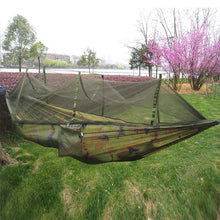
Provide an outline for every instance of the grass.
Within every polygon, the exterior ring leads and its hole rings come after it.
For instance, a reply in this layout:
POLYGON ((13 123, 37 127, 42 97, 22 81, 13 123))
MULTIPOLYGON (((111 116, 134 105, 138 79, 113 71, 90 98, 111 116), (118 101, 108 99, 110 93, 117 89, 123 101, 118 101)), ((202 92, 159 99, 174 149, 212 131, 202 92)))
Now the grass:
MULTIPOLYGON (((1 140, 4 148, 10 155, 18 160, 18 164, 3 167, 0 171, 0 219, 23 219, 127 219, 215 219, 219 218, 220 196, 220 126, 218 125, 193 137, 162 151, 138 161, 92 165, 85 164, 69 157, 58 158, 56 149, 45 148, 41 146, 25 140, 15 134, 8 134, 1 140)), ((206 117, 210 119, 220 120, 220 90, 214 99, 202 94, 182 96, 206 117)))

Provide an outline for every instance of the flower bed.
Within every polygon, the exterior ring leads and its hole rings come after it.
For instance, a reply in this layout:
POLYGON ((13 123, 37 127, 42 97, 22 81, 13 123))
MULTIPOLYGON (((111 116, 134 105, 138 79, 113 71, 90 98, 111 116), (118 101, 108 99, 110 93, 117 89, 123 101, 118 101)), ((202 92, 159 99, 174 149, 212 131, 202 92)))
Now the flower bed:
POLYGON ((17 83, 23 75, 25 73, 16 73, 6 72, 2 72, 4 73, 0 73, 0 86, 4 87, 5 90, 11 90, 17 83))

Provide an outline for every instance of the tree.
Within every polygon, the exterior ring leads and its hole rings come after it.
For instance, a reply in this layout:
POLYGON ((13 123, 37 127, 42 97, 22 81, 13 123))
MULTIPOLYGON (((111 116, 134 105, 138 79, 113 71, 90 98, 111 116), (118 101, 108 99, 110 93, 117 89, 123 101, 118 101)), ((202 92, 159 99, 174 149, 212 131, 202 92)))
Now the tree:
POLYGON ((156 79, 158 75, 158 67, 162 66, 161 65, 161 55, 159 45, 153 40, 149 40, 149 41, 146 46, 148 51, 148 54, 144 54, 145 58, 146 58, 146 62, 148 62, 150 66, 151 64, 151 70, 154 65, 156 68, 156 79))
POLYGON ((191 87, 195 90, 199 90, 205 82, 208 76, 213 76, 218 74, 219 69, 220 47, 220 42, 218 41, 216 42, 212 40, 210 35, 208 34, 206 29, 194 29, 187 35, 183 38, 181 47, 183 48, 182 51, 181 63, 182 65, 182 72, 188 75, 189 80, 191 87))
POLYGON ((32 26, 28 23, 27 19, 20 15, 16 15, 9 24, 5 33, 3 43, 3 49, 13 55, 17 60, 19 66, 19 70, 21 73, 21 68, 23 60, 27 59, 29 56, 29 50, 36 38, 35 36, 35 32, 32 26))
POLYGON ((191 87, 195 90, 199 90, 204 83, 207 76, 214 74, 218 71, 219 67, 219 36, 216 37, 214 33, 211 28, 211 14, 210 9, 206 9, 202 10, 197 10, 195 13, 194 11, 195 21, 192 21, 189 31, 183 31, 183 26, 177 26, 176 21, 177 19, 175 11, 173 11, 174 24, 173 33, 173 38, 172 33, 164 19, 161 19, 162 24, 165 33, 165 37, 157 37, 157 39, 153 41, 148 42, 148 49, 152 52, 153 56, 154 63, 160 64, 165 71, 173 73, 173 79, 172 84, 174 89, 177 90, 178 89, 177 84, 180 74, 187 76, 189 80, 191 87), (202 11, 202 17, 199 18, 198 16, 202 11), (155 47, 155 42, 159 45, 155 47), (157 60, 159 56, 161 59, 157 60))
POLYGON ((152 66, 153 68, 152 61, 152 55, 153 55, 146 46, 148 41, 148 34, 149 26, 148 24, 150 16, 146 17, 142 15, 141 14, 141 18, 137 21, 137 27, 138 31, 141 35, 142 36, 142 40, 138 41, 137 46, 135 47, 130 47, 131 49, 131 57, 129 61, 130 68, 133 69, 138 68, 139 70, 139 75, 141 75, 141 68, 148 68, 150 78, 152 75, 152 66))
MULTIPOLYGON (((173 55, 169 56, 169 49, 175 53, 175 48, 173 51, 173 47, 178 39, 180 33, 182 33, 182 29, 183 27, 181 26, 182 22, 180 14, 180 12, 175 10, 176 9, 171 9, 167 11, 161 10, 163 9, 158 9, 157 11, 157 15, 159 19, 159 22, 166 36, 159 39, 158 42, 163 43, 165 43, 167 47, 163 47, 164 51, 160 48, 159 50, 160 50, 159 54, 155 55, 154 57, 162 56, 164 58, 162 63, 160 62, 162 64, 162 68, 167 72, 168 72, 169 78, 169 83, 171 82, 172 85, 175 90, 181 89, 181 84, 178 88, 178 80, 180 76, 180 69, 179 71, 180 64, 177 62, 180 60, 176 59, 174 63, 173 60, 169 60, 169 58, 174 58, 173 55), (172 73, 174 78, 170 78, 170 73, 172 73), (161 50, 166 53, 165 54, 161 55, 161 50)), ((153 49, 158 49, 158 47, 157 47, 153 49)))
POLYGON ((187 46, 191 45, 188 51, 192 53, 192 55, 186 54, 185 62, 186 70, 185 70, 189 77, 189 81, 191 86, 194 90, 199 90, 206 80, 209 75, 213 77, 219 74, 220 46, 220 41, 219 32, 215 32, 215 28, 214 17, 215 13, 210 9, 197 9, 194 13, 190 32, 185 39, 187 46))
POLYGON ((138 68, 139 70, 139 75, 141 75, 141 69, 142 67, 145 68, 147 67, 147 64, 145 55, 147 54, 147 50, 146 45, 142 44, 140 48, 136 47, 133 47, 131 53, 131 57, 129 61, 129 64, 131 69, 135 69, 138 68))
POLYGON ((81 65, 89 68, 89 72, 90 74, 90 70, 92 67, 94 71, 94 68, 98 66, 99 62, 99 60, 100 59, 96 58, 96 53, 95 51, 90 49, 91 48, 87 48, 85 52, 84 50, 84 52, 79 61, 79 62, 81 65))
POLYGON ((41 62, 41 58, 44 52, 47 51, 48 48, 40 41, 37 42, 31 46, 30 51, 30 56, 33 57, 33 58, 38 60, 39 72, 40 73, 41 62))

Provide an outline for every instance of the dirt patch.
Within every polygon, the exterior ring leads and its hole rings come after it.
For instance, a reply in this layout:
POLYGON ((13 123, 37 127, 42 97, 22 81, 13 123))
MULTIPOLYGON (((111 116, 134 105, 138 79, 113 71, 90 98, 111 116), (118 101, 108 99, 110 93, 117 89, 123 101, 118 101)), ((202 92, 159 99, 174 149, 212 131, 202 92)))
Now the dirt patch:
POLYGON ((136 185, 135 185, 131 182, 127 180, 125 180, 125 185, 128 187, 129 195, 131 198, 129 199, 130 201, 130 203, 134 203, 134 198, 135 197, 137 201, 138 201, 143 204, 144 204, 145 208, 146 216, 148 216, 148 219, 152 219, 150 217, 152 214, 152 212, 157 213, 157 209, 155 204, 152 201, 148 200, 147 201, 144 199, 143 192, 140 191, 136 185), (133 196, 132 198, 132 194, 133 194, 134 197, 133 196))
POLYGON ((212 91, 208 88, 206 84, 203 85, 199 91, 195 91, 191 88, 190 84, 184 83, 183 83, 179 92, 178 90, 179 95, 180 94, 200 94, 211 93, 212 91))
POLYGON ((38 170, 39 168, 40 163, 39 159, 37 159, 34 165, 33 170, 34 172, 38 170))
MULTIPOLYGON (((146 210, 146 215, 149 216, 152 214, 152 210, 155 214, 157 211, 157 210, 156 206, 153 202, 148 200, 148 201, 145 202, 146 208, 145 212, 146 210)), ((148 220, 152 218, 150 218, 148 217, 148 220)))
POLYGON ((69 205, 71 202, 73 193, 71 189, 69 188, 65 188, 62 193, 62 195, 64 203, 65 204, 69 205))
POLYGON ((14 150, 16 152, 17 152, 22 149, 18 147, 15 147, 11 149, 14 150))
MULTIPOLYGON (((105 208, 103 217, 102 218, 102 219, 107 220, 112 220, 113 219, 112 215, 113 209, 111 205, 110 207, 108 206, 109 207, 105 208)), ((118 204, 117 203, 116 201, 114 205, 118 204)))
POLYGON ((142 193, 140 191, 137 187, 133 185, 133 183, 127 180, 125 180, 125 185, 127 185, 130 192, 133 192, 131 193, 135 194, 136 197, 140 197, 142 193))
POLYGON ((64 211, 68 213, 70 216, 74 216, 76 210, 76 206, 73 201, 72 199, 73 195, 73 192, 71 188, 67 186, 66 186, 64 190, 62 192, 62 198, 64 205, 64 211))
POLYGON ((4 166, 5 165, 14 164, 18 163, 17 160, 16 161, 13 157, 12 159, 9 154, 5 152, 3 148, 2 147, 1 142, 0 145, 0 167, 4 166))

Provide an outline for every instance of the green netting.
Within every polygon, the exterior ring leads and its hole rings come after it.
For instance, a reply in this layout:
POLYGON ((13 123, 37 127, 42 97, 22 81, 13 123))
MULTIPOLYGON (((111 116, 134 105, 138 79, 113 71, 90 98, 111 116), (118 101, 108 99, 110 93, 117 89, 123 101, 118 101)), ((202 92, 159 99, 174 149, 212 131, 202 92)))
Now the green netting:
POLYGON ((153 125, 162 124, 181 124, 189 123, 201 120, 205 118, 199 113, 176 93, 166 85, 161 85, 158 92, 159 80, 153 80, 142 82, 116 82, 103 80, 102 78, 91 78, 83 76, 73 75, 72 80, 65 84, 58 87, 53 87, 47 86, 41 81, 32 76, 25 74, 18 84, 10 93, 7 97, 13 120, 28 121, 32 123, 45 123, 50 124, 68 122, 71 118, 73 122, 78 120, 74 118, 74 111, 92 114, 105 117, 122 120, 129 123, 133 123, 151 125, 153 120, 153 125), (50 105, 73 111, 67 116, 62 117, 60 111, 51 110, 50 105))
POLYGON ((47 85, 40 80, 26 73, 13 90, 6 95, 7 103, 14 123, 18 131, 28 139, 36 142, 44 146, 59 148, 59 156, 70 156, 87 163, 95 163, 115 161, 123 161, 139 159, 143 157, 194 135, 218 123, 215 121, 208 121, 197 111, 174 91, 159 80, 153 80, 142 82, 123 82, 107 81, 102 78, 91 78, 78 75, 73 75, 71 80, 64 84, 57 87, 50 86, 54 83, 47 80, 47 85))

